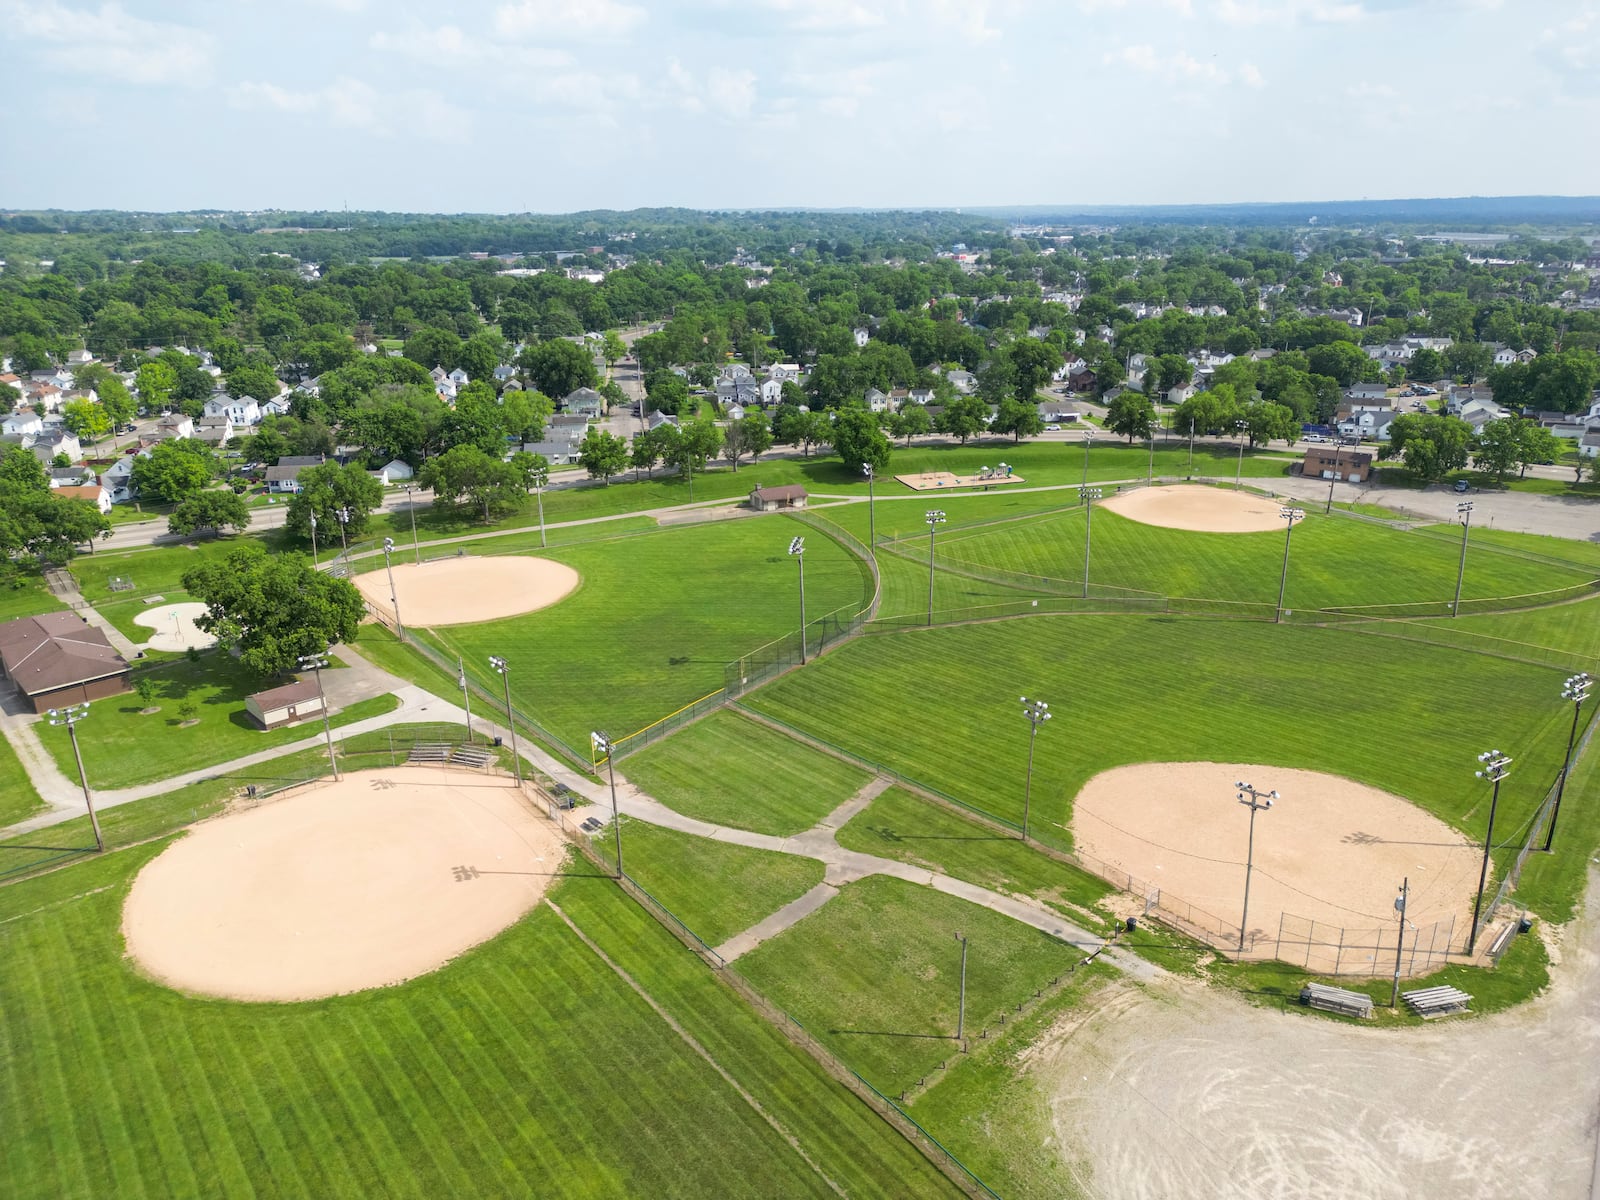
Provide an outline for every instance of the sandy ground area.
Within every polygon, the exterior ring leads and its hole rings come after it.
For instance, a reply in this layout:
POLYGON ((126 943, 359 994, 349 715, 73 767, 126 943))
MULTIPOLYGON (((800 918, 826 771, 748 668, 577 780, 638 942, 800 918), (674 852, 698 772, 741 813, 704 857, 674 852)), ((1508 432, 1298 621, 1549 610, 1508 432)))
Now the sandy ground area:
POLYGON ((1281 502, 1251 494, 1198 485, 1175 485, 1141 488, 1122 492, 1102 502, 1101 507, 1141 523, 1185 530, 1207 532, 1258 532, 1284 528, 1284 519, 1280 516, 1281 502))
POLYGON ((393 984, 429 972, 510 925, 532 908, 563 861, 564 846, 553 826, 533 813, 511 785, 495 775, 440 768, 402 767, 358 774, 201 825, 156 858, 137 875, 124 908, 123 931, 129 955, 151 976, 181 990, 248 1000, 304 1000, 393 984))
POLYGON ((1144 990, 1119 981, 1057 1026, 1029 1053, 1030 1077, 1044 1090, 1059 1154, 1080 1172, 1084 1194, 1097 1200, 1169 1200, 1173 1197, 1404 1200, 1536 1200, 1580 1200, 1591 1196, 1600 1072, 1600 926, 1591 915, 1559 932, 1551 987, 1539 999, 1502 1015, 1386 1030, 1262 1008, 1188 980, 1170 979, 1144 990))
MULTIPOLYGON (((1389 953, 1377 967, 1391 970, 1397 924, 1393 904, 1403 879, 1410 879, 1409 918, 1432 937, 1436 923, 1454 920, 1455 945, 1465 942, 1480 863, 1479 849, 1441 821, 1403 799, 1356 782, 1318 772, 1257 765, 1195 762, 1140 764, 1102 772, 1087 783, 1074 802, 1071 826, 1078 851, 1129 873, 1145 885, 1134 889, 1160 888, 1164 907, 1195 906, 1199 923, 1237 930, 1242 910, 1250 811, 1236 799, 1235 782, 1241 779, 1282 794, 1269 811, 1257 812, 1248 924, 1255 956, 1279 956, 1318 971, 1362 971, 1376 958, 1375 947, 1387 944, 1389 953), (1316 945, 1291 945, 1292 936, 1304 941, 1314 920, 1316 945), (1277 955, 1280 927, 1287 939, 1277 955)), ((1440 928, 1438 950, 1443 953, 1445 929, 1440 928)))
POLYGON ((1001 473, 987 476, 981 474, 959 475, 950 472, 938 471, 898 475, 894 476, 897 481, 916 491, 934 491, 942 489, 976 487, 985 488, 992 486, 1021 484, 1026 482, 1023 478, 1014 474, 1001 473))
POLYGON ((195 619, 207 613, 207 605, 196 602, 183 602, 172 604, 159 604, 133 616, 134 623, 154 631, 146 644, 150 649, 181 653, 189 648, 204 649, 216 644, 217 638, 195 626, 195 619))
MULTIPOLYGON (((397 564, 393 567, 394 585, 398 598, 400 620, 409 626, 439 626, 487 621, 531 612, 555 604, 579 586, 580 575, 568 565, 536 557, 510 555, 487 557, 460 556, 419 564, 397 564)), ((382 568, 356 577, 354 583, 373 607, 388 615, 392 609, 388 574, 382 568)))

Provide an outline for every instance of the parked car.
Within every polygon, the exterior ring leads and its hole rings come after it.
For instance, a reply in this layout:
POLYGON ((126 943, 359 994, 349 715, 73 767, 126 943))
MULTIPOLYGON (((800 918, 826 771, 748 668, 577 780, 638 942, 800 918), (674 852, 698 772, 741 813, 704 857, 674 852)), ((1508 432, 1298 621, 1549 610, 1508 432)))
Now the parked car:
POLYGON ((1463 479, 1457 479, 1454 484, 1454 491, 1458 493, 1465 493, 1470 490, 1470 486, 1467 480, 1463 479))
POLYGON ((1061 425, 1052 423, 1044 426, 1044 431, 1052 432, 1061 431, 1061 425))

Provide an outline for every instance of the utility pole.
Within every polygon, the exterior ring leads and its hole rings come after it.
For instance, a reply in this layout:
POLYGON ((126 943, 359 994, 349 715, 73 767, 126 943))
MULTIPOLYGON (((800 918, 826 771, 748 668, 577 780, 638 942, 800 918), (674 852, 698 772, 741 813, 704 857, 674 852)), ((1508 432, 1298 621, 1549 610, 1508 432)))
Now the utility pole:
POLYGON ((1550 853, 1565 786, 1571 769, 1576 732, 1583 703, 1587 699, 1593 680, 1587 672, 1582 672, 1567 679, 1563 687, 1562 698, 1573 702, 1573 712, 1566 754, 1550 819, 1544 851, 1550 853))
POLYGON ((875 512, 874 469, 871 463, 864 463, 862 468, 869 486, 869 548, 875 552, 875 512))
POLYGON ((1244 952, 1247 932, 1249 892, 1253 865, 1253 834, 1255 818, 1258 811, 1270 809, 1280 794, 1275 790, 1264 794, 1249 783, 1241 781, 1236 784, 1238 801, 1250 808, 1249 836, 1241 929, 1238 951, 1241 956, 1244 952))
POLYGON ((1304 509, 1286 506, 1280 508, 1280 517, 1286 520, 1286 537, 1277 604, 1275 611, 1275 623, 1281 623, 1283 614, 1290 546, 1290 539, 1294 525, 1305 517, 1304 509))
POLYGON ((105 848, 102 833, 93 804, 75 728, 77 722, 86 716, 89 705, 87 701, 60 709, 49 709, 47 715, 50 726, 66 725, 74 753, 82 790, 98 853, 103 853, 105 848))
POLYGON ((301 670, 310 669, 314 671, 322 713, 327 747, 330 764, 336 783, 340 778, 340 774, 331 733, 331 723, 320 673, 321 669, 327 665, 326 653, 302 656, 299 660, 301 670))
POLYGON ((967 958, 968 950, 968 939, 959 931, 954 935, 961 945, 960 985, 958 1005, 958 1022, 956 1036, 958 1042, 962 1041, 964 1036, 964 1015, 966 995, 967 958))
POLYGON ((1459 608, 1464 578, 1464 571, 1471 517, 1475 502, 1467 501, 1458 503, 1457 510, 1462 522, 1463 531, 1458 572, 1458 578, 1451 614, 1452 618, 1459 617, 1459 608))
POLYGON ((599 731, 592 731, 591 736, 592 744, 596 752, 604 754, 607 762, 613 811, 613 825, 615 841, 616 871, 616 878, 621 879, 624 873, 622 843, 620 833, 620 822, 615 779, 613 746, 606 734, 599 731))
POLYGON ((1094 488, 1080 488, 1080 499, 1084 506, 1086 520, 1083 595, 1084 599, 1089 599, 1090 562, 1092 535, 1092 509, 1094 501, 1101 498, 1103 491, 1099 486, 1094 488))
POLYGON ((1405 931, 1409 881, 1407 876, 1403 882, 1400 896, 1394 902, 1399 914, 1399 930, 1397 938, 1397 949, 1391 996, 1391 1008, 1397 1007, 1398 996, 1402 968, 1403 940, 1405 931))

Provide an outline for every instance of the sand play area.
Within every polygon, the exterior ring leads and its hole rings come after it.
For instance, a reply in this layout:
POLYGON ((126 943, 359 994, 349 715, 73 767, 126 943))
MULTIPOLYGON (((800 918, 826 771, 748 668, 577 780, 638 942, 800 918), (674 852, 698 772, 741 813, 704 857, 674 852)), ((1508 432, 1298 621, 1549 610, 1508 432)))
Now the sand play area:
POLYGON ((203 823, 148 864, 136 877, 125 905, 122 924, 128 953, 148 975, 183 991, 254 1001, 307 1000, 398 983, 433 970, 513 923, 534 907, 563 861, 565 847, 554 827, 534 813, 507 780, 478 771, 408 766, 351 775, 238 814, 203 823))
POLYGON ((966 475, 959 475, 944 471, 936 471, 898 475, 894 476, 897 481, 916 491, 933 491, 957 488, 986 488, 993 486, 1022 484, 1026 481, 1021 477, 1011 473, 999 471, 986 475, 981 473, 966 475))
MULTIPOLYGON (((396 564, 393 568, 394 586, 398 597, 400 621, 409 626, 439 626, 487 621, 523 614, 553 605, 577 588, 581 576, 566 564, 536 557, 510 555, 489 557, 460 556, 419 564, 396 564)), ((392 614, 388 574, 381 568, 355 577, 354 583, 371 606, 385 614, 392 614)))
POLYGON ((134 623, 151 629, 152 633, 146 645, 153 650, 182 653, 190 648, 205 649, 217 644, 215 636, 200 629, 195 624, 195 620, 206 613, 207 605, 197 602, 183 602, 171 604, 158 604, 133 616, 134 623))
POLYGON ((1318 772, 1257 765, 1186 762, 1141 764, 1113 769, 1093 777, 1075 799, 1071 828, 1078 850, 1161 890, 1164 906, 1186 902, 1230 930, 1237 929, 1242 910, 1250 810, 1235 798, 1239 779, 1282 794, 1271 809, 1256 814, 1248 926, 1259 956, 1272 957, 1282 914, 1352 932, 1387 929, 1392 963, 1396 915, 1393 904, 1403 879, 1410 878, 1409 921, 1423 927, 1455 917, 1455 947, 1464 945, 1480 864, 1480 849, 1439 820, 1401 798, 1350 780, 1318 772))
POLYGON ((1257 532, 1283 529, 1285 519, 1280 516, 1282 502, 1248 493, 1198 485, 1174 485, 1142 488, 1122 492, 1103 501, 1100 507, 1140 523, 1198 532, 1257 532))

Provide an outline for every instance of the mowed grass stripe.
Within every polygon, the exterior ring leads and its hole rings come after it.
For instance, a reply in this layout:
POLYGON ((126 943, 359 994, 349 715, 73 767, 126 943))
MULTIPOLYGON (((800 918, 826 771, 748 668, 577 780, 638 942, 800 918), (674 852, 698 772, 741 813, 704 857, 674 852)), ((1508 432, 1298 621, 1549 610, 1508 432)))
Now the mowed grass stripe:
MULTIPOLYGON (((320 1183, 322 1195, 340 1195, 343 1181, 352 1177, 356 1169, 329 1111, 322 1105, 299 1102, 305 1085, 300 1073, 301 1038, 293 1029, 293 1022, 275 1021, 253 1027, 257 1043, 251 1073, 257 1077, 270 1073, 269 1096, 276 1099, 275 1110, 294 1164, 308 1176, 307 1183, 315 1190, 320 1183)), ((242 1045, 243 1031, 235 1034, 235 1045, 242 1045)))

